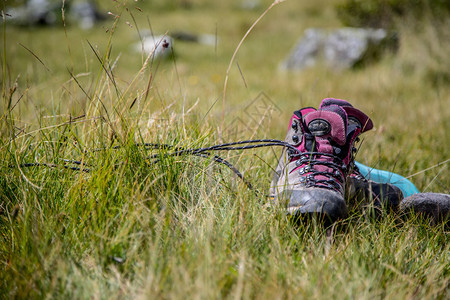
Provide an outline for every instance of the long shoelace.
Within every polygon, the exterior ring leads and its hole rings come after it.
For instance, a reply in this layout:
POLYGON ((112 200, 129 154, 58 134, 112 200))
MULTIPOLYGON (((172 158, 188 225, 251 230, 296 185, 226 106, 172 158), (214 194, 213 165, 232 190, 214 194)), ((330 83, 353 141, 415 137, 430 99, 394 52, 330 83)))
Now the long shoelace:
MULTIPOLYGON (((188 155, 192 155, 205 158, 211 158, 216 162, 225 165, 237 175, 249 189, 260 195, 260 192, 254 189, 252 185, 245 179, 241 172, 228 161, 221 157, 212 153, 215 151, 222 151, 245 150, 266 147, 279 146, 287 148, 301 154, 301 152, 289 143, 280 140, 272 139, 257 139, 255 140, 247 140, 220 144, 207 147, 199 148, 186 149, 167 144, 151 143, 143 143, 145 144, 136 143, 135 146, 139 147, 143 147, 147 149, 154 149, 169 150, 173 152, 161 154, 154 154, 148 157, 150 164, 155 164, 161 161, 163 157, 188 155)), ((91 170, 85 162, 79 160, 67 159, 63 159, 64 163, 63 168, 72 170, 85 172, 89 173, 91 170)), ((55 164, 43 163, 25 163, 20 165, 20 167, 37 167, 42 166, 54 168, 59 166, 55 164)), ((96 148, 98 149, 89 150, 92 152, 97 152, 105 149, 96 148)), ((111 149, 118 149, 123 146, 115 146, 111 149)))

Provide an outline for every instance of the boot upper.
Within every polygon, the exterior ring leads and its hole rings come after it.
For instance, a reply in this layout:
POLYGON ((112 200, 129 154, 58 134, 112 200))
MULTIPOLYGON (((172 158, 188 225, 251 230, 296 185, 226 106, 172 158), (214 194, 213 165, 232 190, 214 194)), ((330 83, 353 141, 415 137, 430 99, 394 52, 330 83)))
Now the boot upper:
POLYGON ((354 143, 360 133, 371 129, 373 124, 369 117, 344 100, 331 98, 325 98, 318 109, 308 107, 296 111, 291 118, 285 141, 294 147, 283 151, 278 164, 271 188, 271 194, 275 197, 286 190, 293 190, 315 188, 324 188, 343 195, 345 183, 348 171, 353 163, 354 143))

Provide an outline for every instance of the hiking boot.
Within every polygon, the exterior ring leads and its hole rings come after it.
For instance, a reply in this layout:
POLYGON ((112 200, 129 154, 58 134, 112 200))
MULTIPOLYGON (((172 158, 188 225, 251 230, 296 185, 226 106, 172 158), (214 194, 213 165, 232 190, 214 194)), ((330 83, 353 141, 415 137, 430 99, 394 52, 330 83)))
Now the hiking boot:
MULTIPOLYGON (((386 183, 381 183, 366 179, 359 171, 356 165, 354 165, 354 160, 349 167, 349 175, 347 176, 346 195, 347 204, 349 204, 354 208, 368 205, 375 208, 375 212, 379 215, 382 211, 391 212, 398 211, 400 202, 403 198, 403 194, 400 188, 392 184, 386 183)), ((360 123, 359 111, 354 109, 347 101, 335 101, 332 103, 342 106, 346 111, 348 116, 347 135, 351 134, 355 127, 364 128, 361 132, 370 130, 374 124, 370 124, 370 128, 367 127, 369 124, 360 123)), ((356 147, 351 150, 356 154, 356 147)))
POLYGON ((295 111, 290 121, 289 128, 285 141, 291 146, 283 149, 271 186, 270 193, 274 200, 285 208, 287 213, 294 216, 314 215, 332 222, 347 217, 347 209, 344 197, 344 192, 349 170, 353 165, 355 149, 354 144, 360 133, 370 130, 373 126, 372 122, 369 117, 344 100, 328 98, 323 100, 318 110, 308 107, 295 111))
POLYGON ((359 209, 363 207, 373 207, 376 216, 380 216, 384 212, 397 212, 399 209, 400 203, 403 198, 402 190, 393 184, 385 183, 380 183, 364 178, 358 171, 357 167, 355 165, 353 171, 347 178, 346 194, 347 204, 354 209, 359 209))

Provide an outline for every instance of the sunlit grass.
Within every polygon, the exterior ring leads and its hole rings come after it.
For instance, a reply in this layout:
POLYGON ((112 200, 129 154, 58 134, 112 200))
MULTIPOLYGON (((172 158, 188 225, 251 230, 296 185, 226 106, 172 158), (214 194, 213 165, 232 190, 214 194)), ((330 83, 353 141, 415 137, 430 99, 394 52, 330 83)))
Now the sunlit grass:
MULTIPOLYGON (((323 97, 346 98, 373 118, 375 129, 366 134, 357 159, 366 164, 408 176, 420 190, 449 193, 448 163, 426 170, 448 160, 449 126, 449 84, 430 75, 428 71, 442 71, 435 59, 444 59, 449 45, 432 39, 432 51, 419 43, 420 39, 404 28, 403 37, 411 51, 404 48, 363 69, 335 72, 319 67, 296 73, 280 73, 277 65, 288 53, 305 28, 310 26, 339 27, 329 0, 316 3, 288 1, 277 6, 256 26, 239 51, 232 68, 227 89, 224 128, 221 124, 223 83, 228 64, 237 44, 252 23, 271 2, 254 11, 241 11, 236 4, 194 2, 190 9, 173 8, 174 2, 157 1, 154 8, 149 4, 130 2, 127 6, 137 21, 117 2, 102 1, 103 8, 121 16, 115 26, 113 17, 89 32, 68 26, 67 37, 62 28, 44 29, 18 28, 6 25, 2 65, 3 83, 0 128, 0 298, 87 298, 92 299, 209 298, 327 298, 381 298, 446 299, 449 295, 449 260, 448 229, 442 224, 433 227, 423 220, 387 214, 377 221, 367 212, 354 211, 349 219, 328 230, 313 222, 296 226, 264 197, 251 191, 227 168, 208 158, 192 156, 166 156, 170 149, 149 149, 136 144, 150 142, 189 148, 209 146, 220 142, 254 138, 283 138, 292 112, 302 106, 317 106, 323 97), (161 34, 180 29, 202 33, 218 34, 218 47, 175 42, 175 60, 145 64, 146 57, 132 51, 131 44, 139 41, 137 30, 149 29, 149 22, 154 31, 161 34), (263 92, 278 108, 265 116, 252 114, 256 107, 252 102, 263 92), (66 169, 64 165, 86 168, 89 172, 66 169), (49 165, 25 168, 24 163, 44 163, 49 165), (66 164, 65 159, 79 160, 83 165, 66 164), (158 155, 160 162, 151 164, 151 155, 158 155)), ((236 166, 259 192, 266 195, 279 148, 264 148, 241 152, 218 152, 236 166)))

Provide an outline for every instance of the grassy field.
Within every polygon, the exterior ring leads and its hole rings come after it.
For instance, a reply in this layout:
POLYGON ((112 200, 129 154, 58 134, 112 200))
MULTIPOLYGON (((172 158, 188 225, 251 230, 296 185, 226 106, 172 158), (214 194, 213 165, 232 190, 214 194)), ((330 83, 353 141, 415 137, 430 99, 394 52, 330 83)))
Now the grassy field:
MULTIPOLYGON (((438 22, 431 17, 421 22, 407 17, 397 20, 401 46, 397 54, 387 53, 380 61, 357 69, 333 72, 321 65, 301 72, 281 72, 278 67, 307 27, 335 28, 341 25, 333 7, 343 1, 286 1, 273 7, 247 36, 230 68, 225 100, 224 87, 228 66, 239 41, 272 1, 261 1, 261 6, 249 11, 240 8, 241 1, 118 1, 98 0, 103 11, 109 11, 108 19, 89 31, 73 26, 45 28, 15 27, 8 23, 1 23, 2 100, 0 106, 0 299, 48 299, 209 299, 213 298, 255 299, 449 299, 450 276, 448 228, 411 217, 407 220, 386 212, 378 222, 369 213, 352 210, 350 218, 332 228, 331 233, 313 222, 295 226, 264 196, 254 194, 227 168, 208 159, 192 156, 166 157, 167 149, 144 148, 135 143, 159 143, 188 148, 203 147, 226 142, 257 138, 283 139, 293 110, 306 106, 318 106, 323 97, 345 98, 372 117, 376 128, 366 134, 356 160, 374 167, 395 172, 409 178, 423 192, 450 193, 449 153, 450 137, 450 21, 438 22), (153 63, 132 48, 144 32, 150 30, 157 34, 185 31, 218 36, 216 46, 174 41, 175 59, 153 63), (88 172, 63 167, 81 167, 66 160, 81 161, 88 172), (161 159, 158 164, 148 164, 151 154, 161 159), (42 166, 25 167, 25 163, 38 163, 42 166)), ((267 194, 280 148, 217 153, 234 164, 262 195, 267 194)))

